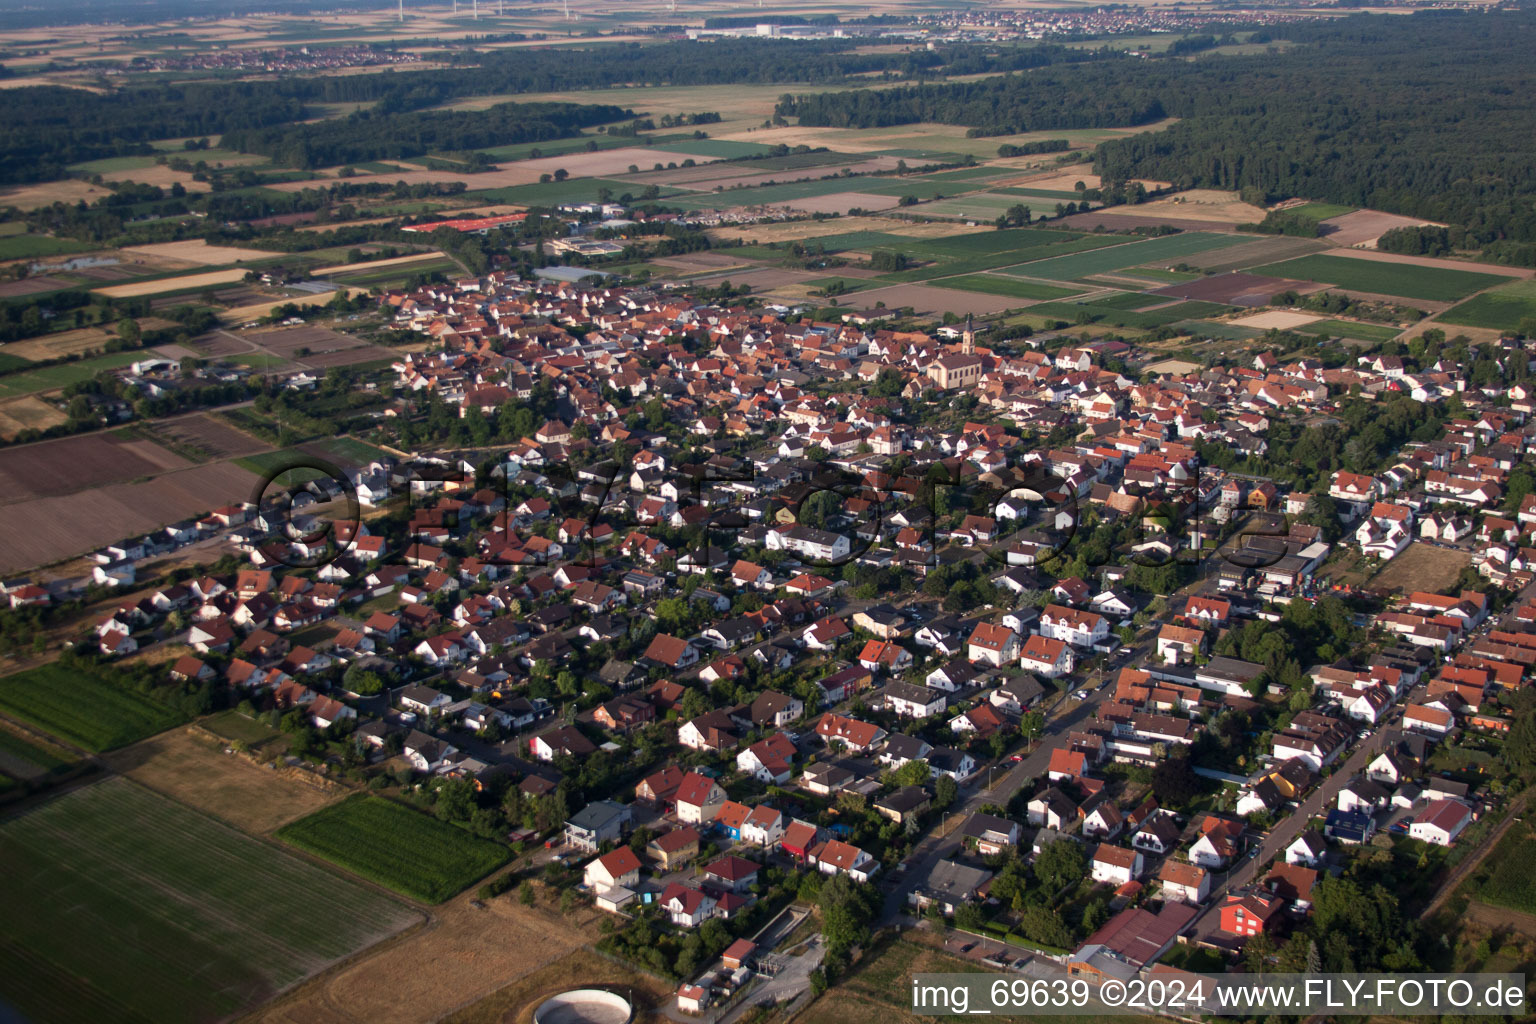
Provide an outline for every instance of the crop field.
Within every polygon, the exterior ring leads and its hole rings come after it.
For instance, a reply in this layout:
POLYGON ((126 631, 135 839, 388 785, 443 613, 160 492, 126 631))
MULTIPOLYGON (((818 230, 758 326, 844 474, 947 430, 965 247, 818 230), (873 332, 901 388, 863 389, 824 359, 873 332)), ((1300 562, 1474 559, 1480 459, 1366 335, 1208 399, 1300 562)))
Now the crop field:
POLYGON ((1084 303, 1049 302, 1030 307, 1028 313, 1071 323, 1084 313, 1091 317, 1093 323, 1127 328, 1150 329, 1188 319, 1195 319, 1226 312, 1227 308, 1214 303, 1190 301, 1147 312, 1116 309, 1084 303))
POLYGON ((87 251, 95 247, 77 241, 40 235, 11 235, 0 238, 0 261, 31 259, 87 251))
POLYGON ((1356 208, 1348 206, 1323 202, 1312 202, 1291 208, 1285 212, 1302 216, 1314 221, 1320 221, 1342 216, 1355 212, 1356 208))
POLYGON ((152 698, 77 669, 51 663, 0 679, 0 710, 73 744, 98 753, 114 749, 174 726, 185 719, 182 714, 152 698))
POLYGON ((1118 294, 1093 299, 1085 300, 1085 304, 1120 310, 1138 310, 1168 302, 1166 297, 1134 292, 1122 292, 1118 294))
POLYGON ((142 357, 136 352, 119 352, 92 358, 0 376, 0 397, 10 397, 60 389, 70 384, 89 379, 102 370, 113 369, 128 365, 142 357))
POLYGON ((1516 821, 1508 830, 1484 861, 1484 866, 1493 868, 1491 873, 1478 891, 1478 898, 1485 902, 1536 915, 1536 874, 1529 869, 1536 855, 1536 836, 1529 824, 1516 821))
POLYGON ((98 433, 57 439, 0 451, 0 484, 5 502, 41 497, 65 495, 94 487, 186 465, 185 460, 155 443, 130 436, 98 433))
POLYGON ((1452 302, 1507 280, 1505 276, 1328 255, 1311 255, 1253 269, 1253 273, 1324 283, 1346 290, 1430 301, 1452 302))
MULTIPOLYGON (((252 834, 262 835, 341 798, 347 792, 340 786, 323 790, 306 779, 302 773, 274 770, 243 757, 225 754, 225 743, 194 728, 170 730, 107 755, 105 760, 115 771, 157 792, 252 834)), ((240 731, 234 738, 250 744, 254 738, 277 736, 271 730, 230 710, 224 713, 225 731, 240 731), (238 730, 233 719, 248 726, 245 730, 238 730)), ((268 757, 283 752, 277 745, 262 754, 268 757)))
POLYGON ((40 778, 49 774, 60 774, 72 768, 79 762, 64 749, 46 745, 34 738, 23 736, 0 724, 0 772, 18 779, 30 780, 40 778))
POLYGON ((1400 333, 1400 328, 1390 325, 1361 323, 1331 319, 1315 322, 1296 329, 1302 333, 1324 335, 1373 342, 1389 341, 1400 333))
POLYGON ((983 273, 941 279, 938 283, 944 287, 1031 300, 1048 300, 1068 297, 1081 292, 1080 288, 1067 287, 983 273))
POLYGON ((106 1021, 200 1024, 229 1017, 419 919, 415 913, 390 898, 281 851, 124 780, 115 779, 76 790, 0 826, 0 863, 11 885, 4 923, 0 925, 0 966, 8 980, 5 1000, 30 1019, 69 1022, 106 1021))
POLYGON ((1072 280, 1157 261, 1173 260, 1250 241, 1244 237, 1196 232, 1178 234, 1130 242, 1107 250, 1076 254, 1032 262, 1006 271, 1026 276, 1062 280, 1072 280))
POLYGON ((505 863, 511 857, 510 849, 397 803, 379 797, 357 796, 289 824, 276 833, 280 839, 406 896, 430 903, 442 902, 505 863))
POLYGON ((236 268, 231 269, 153 279, 103 287, 92 290, 97 294, 112 299, 139 297, 181 291, 194 290, 242 281, 247 270, 236 268))
POLYGON ((1004 267, 1015 268, 1018 277, 1037 277, 1023 267, 1029 261, 1100 249, 1126 243, 1123 237, 1100 235, 1076 236, 1069 233, 1025 230, 1018 232, 984 232, 947 239, 917 242, 904 247, 904 251, 915 258, 937 260, 941 264, 937 269, 919 268, 885 276, 890 281, 926 281, 938 274, 957 275, 988 271, 1012 273, 1004 267), (1020 247, 995 250, 987 246, 999 242, 1025 243, 1020 247), (968 244, 976 247, 973 254, 954 251, 968 244), (1019 236, 1011 239, 1001 237, 1011 234, 1019 236))
POLYGON ((1536 279, 1527 279, 1498 287, 1476 296, 1440 315, 1437 319, 1445 323, 1471 327, 1489 328, 1510 331, 1515 330, 1525 318, 1536 317, 1536 279))
POLYGON ((1247 340, 1260 336, 1263 332, 1250 328, 1240 327, 1230 323, 1222 323, 1200 320, 1189 320, 1177 323, 1173 326, 1186 328, 1196 337, 1235 341, 1247 340))
POLYGON ((920 205, 915 211, 927 216, 944 217, 972 220, 992 220, 1012 207, 1018 205, 1029 205, 1029 200, 1021 196, 983 192, 954 198, 948 198, 920 205))

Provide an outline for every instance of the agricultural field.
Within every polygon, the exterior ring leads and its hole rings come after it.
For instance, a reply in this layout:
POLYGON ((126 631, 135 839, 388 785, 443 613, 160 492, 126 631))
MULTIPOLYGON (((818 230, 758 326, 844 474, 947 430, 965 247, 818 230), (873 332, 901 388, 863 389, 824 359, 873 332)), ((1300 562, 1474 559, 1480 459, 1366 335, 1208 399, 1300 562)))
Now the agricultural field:
POLYGON ((440 903, 485 876, 511 858, 508 847, 474 836, 469 832, 384 798, 358 795, 289 824, 277 832, 279 839, 404 895, 428 903, 440 903))
POLYGON ((62 748, 50 745, 38 739, 7 728, 5 724, 0 724, 0 772, 17 779, 29 781, 68 772, 79 763, 78 759, 62 748))
POLYGON ((1255 268, 1252 273, 1328 284, 1345 290, 1440 302, 1453 302, 1486 288, 1506 282, 1506 276, 1407 264, 1327 255, 1310 255, 1255 268))
POLYGON ((1355 212, 1356 208, 1344 205, 1322 202, 1310 202, 1305 204, 1290 208, 1286 212, 1304 217, 1314 221, 1321 221, 1343 216, 1355 212))
POLYGON ((1401 332, 1399 328, 1391 325, 1364 323, 1330 319, 1316 322, 1297 328, 1300 333, 1323 335, 1372 342, 1381 342, 1393 339, 1401 332))
POLYGON ((143 357, 139 353, 119 352, 31 370, 0 375, 0 398, 18 396, 60 389, 70 384, 88 380, 100 371, 121 368, 143 357))
POLYGON ((1439 316, 1437 320, 1443 323, 1463 326, 1489 328, 1505 331, 1515 331, 1525 319, 1536 317, 1536 279, 1528 279, 1499 286, 1466 301, 1439 316))
POLYGON ((88 251, 95 247, 69 239, 64 239, 41 235, 21 234, 0 237, 0 261, 43 258, 53 256, 88 251))
POLYGON ((77 669, 51 663, 0 679, 0 710, 79 747, 98 753, 118 748, 169 728, 185 720, 186 716, 150 697, 77 669))
MULTIPOLYGON (((336 786, 321 788, 300 776, 272 770, 244 757, 225 753, 224 743, 193 728, 171 730, 105 756, 107 763, 116 771, 152 790, 250 833, 264 835, 297 818, 320 809, 341 798, 345 791, 336 786)), ((251 727, 242 734, 255 734, 264 727, 248 719, 240 719, 251 727)), ((233 722, 226 722, 226 729, 232 730, 233 722)), ((224 714, 240 718, 233 711, 224 714)))
POLYGON ((195 1024, 228 1018, 420 919, 416 913, 388 897, 250 837, 120 778, 78 789, 0 825, 0 868, 11 882, 7 913, 0 927, 0 968, 9 980, 5 1000, 28 1018, 41 1021, 111 1021, 195 1024))
POLYGON ((1484 902, 1530 914, 1536 915, 1536 873, 1531 872, 1531 865, 1536 862, 1536 833, 1527 821, 1513 823, 1483 863, 1493 869, 1477 893, 1477 898, 1484 902))
POLYGON ((1128 242, 1103 251, 1088 252, 1035 261, 1008 269, 1005 273, 1058 280, 1069 281, 1149 263, 1170 260, 1179 260, 1199 253, 1245 243, 1251 240, 1240 236, 1195 232, 1186 232, 1178 234, 1128 242))
POLYGON ((1029 300, 1046 300, 1063 298, 1080 293, 1083 289, 1003 277, 993 274, 982 273, 943 278, 941 282, 943 287, 960 289, 1029 300))

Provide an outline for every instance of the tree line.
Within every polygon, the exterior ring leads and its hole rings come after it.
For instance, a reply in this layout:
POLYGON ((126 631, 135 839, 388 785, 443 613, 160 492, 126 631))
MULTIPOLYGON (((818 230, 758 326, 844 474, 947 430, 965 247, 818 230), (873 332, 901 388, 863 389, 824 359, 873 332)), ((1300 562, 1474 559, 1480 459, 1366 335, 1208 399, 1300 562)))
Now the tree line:
MULTIPOLYGON (((802 125, 872 127, 926 121, 1019 131, 1144 125, 1168 116, 1181 119, 1166 130, 1107 140, 1096 149, 1097 171, 1108 178, 1159 178, 1184 188, 1257 189, 1268 197, 1299 196, 1457 224, 1475 244, 1536 241, 1536 108, 1528 102, 1536 81, 1527 41, 1536 23, 1536 11, 1525 9, 1482 14, 1426 11, 1403 17, 1358 15, 1336 21, 1272 27, 1271 35, 1297 44, 1285 52, 1197 59, 1105 60, 1087 66, 1059 63, 1033 73, 977 81, 787 97, 778 104, 780 116, 798 116, 802 125)), ((1506 259, 1520 258, 1529 251, 1504 249, 1506 259)))

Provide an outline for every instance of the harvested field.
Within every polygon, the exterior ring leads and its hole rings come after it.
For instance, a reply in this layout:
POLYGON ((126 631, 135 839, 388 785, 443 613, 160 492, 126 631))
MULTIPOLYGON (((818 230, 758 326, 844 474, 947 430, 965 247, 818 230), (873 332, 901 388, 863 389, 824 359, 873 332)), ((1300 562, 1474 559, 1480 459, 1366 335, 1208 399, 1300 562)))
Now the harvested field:
POLYGON ((31 1019, 202 1022, 226 1019, 420 919, 418 914, 387 897, 161 797, 125 779, 113 779, 73 791, 1 825, 4 870, 13 883, 8 913, 0 930, 0 963, 9 982, 6 1001, 31 1019))
POLYGON ((201 239, 191 240, 128 247, 122 250, 126 254, 135 254, 157 258, 178 260, 197 265, 221 265, 247 260, 270 259, 275 253, 255 249, 227 246, 214 246, 201 239))
POLYGON ((31 499, 69 494, 154 473, 186 467, 188 463, 173 453, 151 442, 119 437, 104 432, 42 442, 0 451, 0 504, 10 504, 31 499))
POLYGON ((1463 569, 1472 563, 1471 555, 1465 551, 1444 548, 1420 542, 1415 542, 1388 563, 1370 579, 1370 587, 1405 592, 1422 590, 1436 592, 1452 585, 1463 569))
POLYGON ((61 278, 42 276, 44 277, 33 277, 0 283, 0 299, 10 299, 73 287, 72 282, 61 278))
MULTIPOLYGON (((288 297, 227 309, 219 314, 221 321, 228 324, 243 324, 268 316, 275 310, 290 305, 301 307, 325 304, 333 300, 334 291, 319 294, 288 297)), ((346 287, 336 289, 346 291, 350 296, 367 290, 366 289, 346 287)))
POLYGON ((1151 294, 1167 296, 1173 298, 1217 302, 1228 305, 1249 306, 1268 305, 1272 297, 1278 292, 1289 290, 1305 292, 1318 290, 1316 285, 1308 282, 1238 273, 1229 273, 1170 285, 1154 290, 1151 294))
POLYGON ((1176 222, 1183 221, 1222 222, 1230 224, 1255 223, 1262 221, 1267 211, 1259 206, 1242 202, 1236 192, 1205 189, 1189 189, 1174 196, 1136 205, 1137 214, 1164 218, 1176 222))
POLYGON ((1143 367, 1143 371, 1155 374, 1185 375, 1200 370, 1200 364, 1177 359, 1166 359, 1143 367))
MULTIPOLYGON (((248 500, 259 478, 233 463, 223 462, 170 471, 143 482, 109 484, 86 493, 68 494, 18 501, 0 507, 0 533, 13 541, 0 552, 0 572, 10 573, 76 556, 135 533, 146 532, 230 502, 248 500)), ((28 446, 3 453, 25 452, 40 446, 28 446)))
POLYGON ((430 252, 418 253, 354 264, 338 264, 314 268, 308 272, 317 277, 333 274, 371 270, 396 266, 403 266, 443 258, 443 254, 435 250, 430 252))
MULTIPOLYGON (((409 185, 463 182, 473 191, 539 183, 541 175, 564 169, 572 179, 609 176, 626 173, 630 165, 653 166, 658 156, 655 151, 639 147, 626 148, 575 153, 514 162, 498 170, 475 173, 459 173, 444 171, 393 172, 374 175, 361 174, 348 180, 353 183, 383 182, 391 185, 402 181, 409 185)), ((333 180, 324 178, 272 183, 266 187, 282 191, 295 191, 334 184, 333 180)), ((700 154, 670 153, 667 159, 679 161, 691 157, 701 164, 718 158, 700 154)))
POLYGON ((67 422, 67 416, 59 409, 33 394, 14 399, 0 400, 0 437, 10 441, 23 431, 31 429, 41 431, 67 422))
POLYGON ((260 1011, 254 1018, 262 1024, 407 1024, 440 1019, 464 1006, 454 1019, 472 1021, 528 1020, 528 1013, 510 1017, 505 1007, 522 1005, 575 985, 611 980, 643 989, 657 983, 646 976, 637 976, 581 948, 599 937, 596 925, 602 913, 582 905, 563 917, 548 905, 549 896, 534 907, 524 907, 511 895, 489 901, 483 911, 470 907, 470 893, 434 909, 431 925, 300 988, 260 1011))
POLYGON ((159 187, 168 190, 178 183, 189 193, 198 193, 210 191, 211 186, 208 182, 196 180, 191 173, 175 170, 165 165, 153 165, 137 169, 127 169, 103 174, 103 180, 122 182, 132 182, 159 187))
POLYGON ((34 362, 60 358, 101 350, 115 335, 99 328, 82 328, 43 335, 8 343, 0 348, 0 352, 34 362))
POLYGON ((1230 322, 1237 326, 1266 330, 1288 330, 1323 319, 1320 315, 1280 310, 1270 310, 1265 312, 1249 315, 1230 322))
POLYGON ((1371 263, 1389 263, 1416 267, 1460 271, 1473 271, 1477 273, 1527 280, 1536 277, 1536 269, 1462 260, 1387 253, 1371 249, 1334 249, 1327 254, 1341 258, 1359 260, 1371 263))
POLYGON ((859 292, 854 300, 856 308, 870 308, 883 301, 886 306, 895 309, 910 305, 918 315, 931 316, 952 312, 959 316, 971 313, 986 315, 1029 304, 1026 300, 919 284, 901 284, 859 292))
POLYGON ((240 268, 216 271, 121 284, 93 289, 95 293, 108 298, 129 298, 160 294, 175 291, 203 288, 242 281, 246 271, 240 268))
POLYGON ((66 179, 56 181, 13 188, 0 193, 0 206, 14 206, 24 211, 50 206, 56 202, 73 204, 82 200, 89 203, 112 193, 108 189, 76 179, 66 179))
POLYGON ((689 273, 700 273, 735 267, 753 266, 753 263, 726 254, 706 251, 675 256, 654 258, 651 262, 661 266, 668 267, 689 273))
POLYGON ((839 218, 835 223, 810 221, 773 224, 730 226, 709 231, 712 239, 731 239, 740 238, 759 244, 778 242, 811 240, 830 234, 844 235, 864 231, 878 232, 914 238, 938 238, 984 231, 993 229, 946 223, 909 223, 874 217, 839 218))
POLYGON ((243 756, 224 753, 227 744, 195 727, 172 730, 106 756, 106 761, 113 770, 146 787, 253 834, 264 835, 297 818, 333 803, 347 793, 337 785, 323 788, 291 773, 274 771, 243 756))
POLYGON ((1359 210, 1340 216, 1319 221, 1320 236, 1333 245, 1346 247, 1359 246, 1374 248, 1377 238, 1386 231, 1395 228, 1434 224, 1433 222, 1371 210, 1359 210))

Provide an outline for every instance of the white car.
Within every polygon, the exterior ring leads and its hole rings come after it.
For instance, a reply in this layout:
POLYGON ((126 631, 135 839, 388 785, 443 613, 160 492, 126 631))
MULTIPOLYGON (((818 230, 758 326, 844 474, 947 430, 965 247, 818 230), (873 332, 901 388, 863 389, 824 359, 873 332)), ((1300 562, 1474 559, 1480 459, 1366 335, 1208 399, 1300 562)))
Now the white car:
POLYGON ((1084 689, 1078 689, 1073 695, 1076 700, 1086 700, 1088 696, 1088 691, 1084 689))

